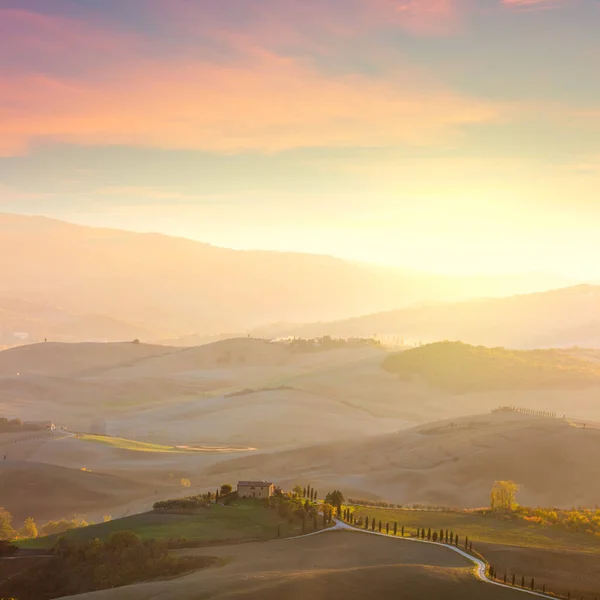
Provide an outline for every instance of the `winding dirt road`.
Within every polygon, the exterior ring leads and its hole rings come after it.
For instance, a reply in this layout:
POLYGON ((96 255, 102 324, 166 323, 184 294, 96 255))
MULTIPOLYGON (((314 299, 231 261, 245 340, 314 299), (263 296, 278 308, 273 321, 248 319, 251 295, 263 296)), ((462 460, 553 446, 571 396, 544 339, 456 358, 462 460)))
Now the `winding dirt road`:
POLYGON ((523 588, 502 583, 489 579, 486 574, 486 564, 481 560, 456 547, 441 543, 413 538, 400 538, 391 536, 387 534, 357 528, 335 518, 335 526, 330 528, 291 538, 285 538, 291 540, 320 534, 338 530, 347 530, 365 534, 376 535, 407 542, 419 543, 435 545, 450 550, 459 554, 474 564, 476 568, 474 571, 477 578, 489 584, 510 589, 515 591, 550 600, 556 600, 556 597, 537 592, 523 588))

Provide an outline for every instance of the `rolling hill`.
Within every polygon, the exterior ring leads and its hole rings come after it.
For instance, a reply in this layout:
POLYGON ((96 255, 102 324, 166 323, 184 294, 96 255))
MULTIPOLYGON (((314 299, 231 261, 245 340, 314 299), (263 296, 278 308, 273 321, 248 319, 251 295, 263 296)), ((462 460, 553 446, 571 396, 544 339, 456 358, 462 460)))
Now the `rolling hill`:
POLYGON ((457 393, 494 390, 561 389, 600 388, 600 365, 565 351, 553 349, 522 351, 469 345, 459 342, 439 342, 411 349, 388 356, 382 364, 385 370, 407 380, 421 378, 433 386, 457 393))
POLYGON ((155 356, 163 356, 181 349, 166 346, 139 344, 129 342, 123 343, 80 343, 74 344, 49 342, 16 347, 0 352, 0 377, 6 376, 23 375, 44 375, 52 377, 72 378, 123 366, 129 366, 141 360, 155 356))
POLYGON ((271 478, 286 485, 309 481, 316 488, 339 488, 352 497, 376 497, 398 503, 439 504, 463 507, 488 506, 490 488, 495 480, 513 480, 522 486, 517 500, 528 506, 594 506, 600 493, 600 465, 590 457, 596 456, 600 445, 600 429, 577 427, 562 419, 553 419, 500 412, 432 423, 390 434, 270 454, 265 453, 221 462, 209 468, 206 475, 219 479, 236 479, 271 478))
POLYGON ((437 304, 406 308, 337 321, 296 326, 281 325, 259 329, 255 333, 278 337, 291 336, 311 338, 327 335, 337 337, 370 336, 376 333, 381 336, 388 336, 408 343, 431 342, 450 339, 489 346, 503 346, 522 349, 577 346, 588 347, 600 347, 600 286, 580 285, 550 291, 519 295, 503 298, 486 298, 456 303, 437 304))
POLYGON ((518 591, 499 588, 478 581, 473 575, 469 561, 447 549, 383 538, 352 532, 330 532, 308 538, 212 547, 187 551, 186 555, 218 557, 219 567, 202 570, 174 580, 145 583, 77 596, 82 600, 144 600, 150 597, 159 600, 169 600, 176 597, 181 600, 206 599, 249 599, 262 598, 266 600, 312 598, 316 600, 358 600, 368 596, 379 598, 395 597, 401 589, 402 597, 408 600, 421 600, 425 598, 445 598, 449 600, 511 600, 521 596, 518 591))
POLYGON ((0 505, 10 512, 18 522, 31 516, 40 521, 69 517, 79 514, 108 511, 112 508, 152 495, 152 490, 147 486, 115 476, 28 461, 0 461, 0 505))
POLYGON ((41 217, 0 215, 0 295, 45 305, 55 305, 72 314, 98 314, 155 331, 158 339, 188 335, 193 332, 209 335, 230 331, 243 331, 274 321, 303 322, 336 319, 409 305, 416 302, 460 299, 484 295, 501 295, 552 288, 564 284, 564 279, 534 274, 511 277, 451 277, 349 262, 326 256, 260 251, 240 251, 216 247, 186 239, 78 226, 41 217))

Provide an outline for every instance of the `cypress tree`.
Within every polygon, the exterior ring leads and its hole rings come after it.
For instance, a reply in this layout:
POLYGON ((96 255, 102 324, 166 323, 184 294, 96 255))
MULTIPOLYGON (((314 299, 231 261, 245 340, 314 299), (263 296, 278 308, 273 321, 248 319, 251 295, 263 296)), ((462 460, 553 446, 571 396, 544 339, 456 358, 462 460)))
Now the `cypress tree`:
POLYGON ((469 542, 469 549, 472 553, 473 549, 472 542, 469 542))
POLYGON ((516 582, 516 578, 515 574, 513 574, 512 579, 512 584, 514 587, 516 582))
POLYGON ((428 531, 427 536, 427 538, 430 542, 431 538, 431 528, 429 528, 428 531))
POLYGON ((375 518, 372 518, 372 531, 375 531, 376 523, 376 522, 375 518))
POLYGON ((439 535, 439 539, 441 543, 444 543, 444 531, 445 530, 441 529, 439 535))
POLYGON ((459 543, 459 538, 458 534, 456 534, 455 539, 455 546, 458 547, 459 543))
POLYGON ((401 532, 402 537, 404 537, 405 531, 404 525, 402 525, 401 532))
POLYGON ((383 532, 382 531, 382 521, 380 520, 379 519, 378 528, 379 533, 383 532))
POLYGON ((390 535, 389 534, 389 523, 386 523, 386 534, 390 535))
POLYGON ((317 500, 318 496, 318 492, 316 490, 313 492, 314 496, 314 500, 317 500))
POLYGON ((365 518, 365 529, 368 529, 369 527, 369 518, 367 515, 365 518))
POLYGON ((420 538, 420 530, 418 527, 417 532, 417 536, 415 537, 420 538))
POLYGON ((396 521, 394 524, 394 536, 397 536, 398 529, 398 525, 396 521))
POLYGON ((505 585, 507 582, 507 575, 505 572, 504 577, 503 581, 505 585))
POLYGON ((449 532, 446 528, 445 535, 445 543, 448 543, 449 532))
POLYGON ((521 587, 524 588, 525 586, 525 579, 523 574, 521 581, 521 587))
POLYGON ((535 582, 533 577, 532 576, 531 583, 531 590, 533 591, 535 587, 535 582))
POLYGON ((468 550, 468 545, 469 541, 468 540, 468 536, 466 536, 465 539, 465 550, 468 550))
POLYGON ((432 538, 433 542, 437 542, 438 536, 438 532, 436 531, 434 531, 432 535, 432 538))

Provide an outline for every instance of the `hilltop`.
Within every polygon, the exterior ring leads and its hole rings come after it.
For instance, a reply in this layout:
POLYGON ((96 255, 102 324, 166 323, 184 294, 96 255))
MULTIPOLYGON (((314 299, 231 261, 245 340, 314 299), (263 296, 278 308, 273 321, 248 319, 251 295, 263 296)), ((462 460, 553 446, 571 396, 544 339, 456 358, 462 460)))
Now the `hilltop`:
POLYGON ((419 377, 433 386, 458 393, 489 390, 572 389, 600 386, 600 364, 579 358, 568 352, 556 349, 521 351, 470 345, 458 342, 439 342, 396 353, 387 357, 383 364, 385 370, 407 380, 419 377))
POLYGON ((0 377, 7 377, 17 375, 43 375, 53 377, 73 378, 122 366, 129 366, 138 361, 155 356, 163 356, 181 349, 155 345, 138 344, 129 342, 119 343, 49 343, 44 343, 21 346, 0 352, 0 377))
POLYGON ((230 250, 182 238, 80 226, 40 217, 0 215, 0 295, 49 306, 60 306, 64 312, 80 314, 98 314, 158 332, 156 340, 178 337, 195 332, 211 335, 229 331, 246 331, 261 324, 280 321, 301 322, 332 320, 404 306, 423 301, 455 300, 484 295, 503 295, 551 288, 565 283, 561 278, 531 274, 512 277, 452 277, 350 262, 327 256, 280 252, 230 250))
POLYGON ((600 347, 600 286, 579 285, 571 287, 503 298, 484 298, 455 303, 430 304, 365 315, 344 320, 295 326, 278 326, 257 330, 257 334, 267 333, 273 336, 283 336, 316 337, 325 335, 345 337, 356 336, 369 336, 375 333, 410 343, 431 342, 449 339, 490 346, 503 346, 526 349, 545 347, 600 347))

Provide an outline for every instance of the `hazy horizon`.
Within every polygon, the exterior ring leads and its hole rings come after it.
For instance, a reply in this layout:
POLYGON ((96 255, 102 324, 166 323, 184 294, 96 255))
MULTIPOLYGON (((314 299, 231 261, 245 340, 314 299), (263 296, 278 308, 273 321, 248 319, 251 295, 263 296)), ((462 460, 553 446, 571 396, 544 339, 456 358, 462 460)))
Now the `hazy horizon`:
POLYGON ((0 8, 0 92, 0 211, 45 215, 82 224, 167 233, 230 248, 298 251, 442 273, 506 273, 536 271, 558 273, 579 280, 600 280, 600 269, 592 258, 600 253, 596 228, 600 207, 595 200, 600 190, 598 78, 589 76, 600 48, 597 32, 600 4, 587 0, 353 0, 312 6, 292 0, 263 0, 255 3, 166 0, 118 2, 2 0, 0 8))
POLYGON ((549 599, 600 598, 600 401, 600 76, 600 0, 0 0, 0 599, 210 600, 375 599, 511 600, 527 594, 549 599))
MULTIPOLYGON (((565 279, 564 284, 558 287, 566 287, 570 285, 589 284, 596 284, 600 279, 592 278, 588 279, 573 277, 568 274, 556 271, 530 270, 509 270, 491 273, 483 271, 463 270, 449 270, 431 271, 413 266, 409 263, 389 263, 364 260, 341 254, 295 249, 260 247, 224 246, 201 239, 175 233, 171 233, 167 230, 128 227, 123 227, 109 223, 101 225, 89 223, 86 219, 80 220, 74 218, 68 220, 52 216, 36 213, 0 212, 0 216, 4 215, 9 216, 40 218, 63 223, 96 229, 104 229, 150 235, 158 235, 192 241, 223 249, 257 252, 269 252, 297 254, 310 256, 339 259, 352 264, 397 269, 401 271, 421 273, 431 275, 479 277, 534 275, 546 275, 565 279)), ((551 287, 547 289, 559 289, 551 287)))

